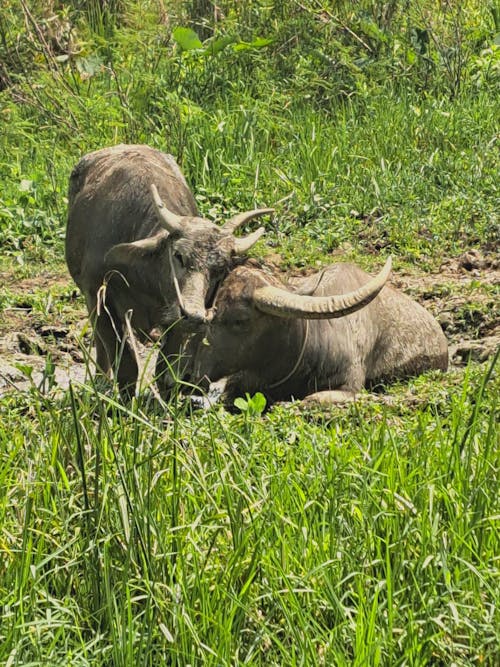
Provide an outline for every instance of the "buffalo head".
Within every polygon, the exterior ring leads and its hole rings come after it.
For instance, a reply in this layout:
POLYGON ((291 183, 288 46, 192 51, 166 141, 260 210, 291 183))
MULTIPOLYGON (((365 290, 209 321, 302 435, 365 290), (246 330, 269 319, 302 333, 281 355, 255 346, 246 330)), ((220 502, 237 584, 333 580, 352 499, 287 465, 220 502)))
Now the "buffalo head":
MULTIPOLYGON (((335 366, 345 365, 345 354, 340 352, 338 360, 330 358, 336 343, 332 320, 346 320, 366 308, 377 296, 385 285, 391 270, 390 257, 381 272, 372 279, 365 275, 344 278, 344 288, 332 284, 329 272, 308 279, 311 285, 315 283, 313 295, 300 294, 283 285, 271 274, 248 264, 234 268, 218 290, 214 306, 215 315, 207 324, 203 333, 193 336, 188 343, 180 360, 180 375, 187 381, 203 387, 222 378, 228 378, 229 386, 228 395, 260 390, 279 398, 306 395, 319 379, 314 367, 319 364, 322 374, 329 374, 332 383, 335 366)), ((346 341, 347 345, 356 347, 356 341, 346 341)), ((345 335, 341 329, 337 335, 345 335)))
POLYGON ((131 284, 140 284, 142 290, 147 283, 149 292, 157 294, 157 305, 161 305, 161 311, 155 316, 156 324, 165 327, 182 318, 187 319, 187 326, 195 326, 210 321, 212 314, 210 308, 216 288, 230 269, 234 257, 243 255, 261 238, 265 230, 261 227, 247 236, 235 237, 234 232, 252 219, 271 213, 274 209, 257 209, 237 214, 221 226, 196 215, 180 215, 169 210, 159 195, 156 185, 152 184, 150 189, 160 231, 147 238, 115 245, 106 253, 104 260, 107 272, 116 270, 131 284))

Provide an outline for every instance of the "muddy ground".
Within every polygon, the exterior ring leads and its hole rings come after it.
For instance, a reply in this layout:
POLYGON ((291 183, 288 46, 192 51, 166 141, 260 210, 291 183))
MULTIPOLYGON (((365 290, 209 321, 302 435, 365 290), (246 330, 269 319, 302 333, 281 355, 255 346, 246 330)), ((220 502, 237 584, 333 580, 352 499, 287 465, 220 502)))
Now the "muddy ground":
MULTIPOLYGON (((58 270, 21 280, 16 279, 14 273, 7 271, 0 272, 0 394, 27 389, 31 386, 67 388, 69 381, 84 382, 87 376, 89 364, 88 351, 91 339, 84 303, 63 267, 58 270)), ((474 361, 485 362, 493 355, 500 344, 500 258, 497 254, 469 251, 457 259, 448 260, 443 263, 438 273, 426 274, 411 273, 399 270, 393 273, 390 283, 416 299, 435 315, 440 322, 449 341, 451 366, 465 365, 471 357, 474 361)), ((154 367, 154 359, 145 351, 146 364, 150 370, 154 367)))

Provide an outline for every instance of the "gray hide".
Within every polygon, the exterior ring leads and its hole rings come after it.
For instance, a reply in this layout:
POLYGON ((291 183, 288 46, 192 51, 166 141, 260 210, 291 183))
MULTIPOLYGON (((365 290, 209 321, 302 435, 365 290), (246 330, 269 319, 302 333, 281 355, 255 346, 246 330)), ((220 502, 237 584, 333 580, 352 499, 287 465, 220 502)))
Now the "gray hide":
POLYGON ((249 262, 233 270, 221 285, 215 301, 216 314, 206 328, 203 342, 200 335, 192 339, 187 346, 182 360, 185 380, 203 386, 226 377, 224 401, 230 407, 237 396, 258 391, 265 393, 269 401, 311 398, 323 402, 336 402, 351 398, 360 389, 419 374, 430 369, 446 370, 448 362, 447 342, 437 321, 420 305, 399 291, 386 285, 369 303, 346 315, 338 312, 327 320, 323 308, 317 309, 314 303, 317 297, 340 295, 349 296, 371 279, 364 271, 352 264, 332 265, 322 272, 293 282, 293 287, 284 285, 274 276, 249 262), (262 294, 276 289, 279 298, 275 302, 287 300, 285 289, 290 292, 292 306, 299 292, 304 295, 293 313, 290 307, 272 314, 262 311, 262 294), (296 314, 302 302, 307 305, 305 318, 296 314))
MULTIPOLYGON (((263 209, 240 214, 221 227, 199 217, 194 197, 173 157, 144 145, 120 145, 90 153, 81 159, 70 176, 66 251, 67 265, 73 278, 85 296, 88 310, 95 323, 95 340, 98 366, 106 375, 114 368, 121 389, 128 393, 133 392, 138 372, 135 356, 124 334, 127 316, 140 339, 146 338, 155 327, 166 330, 182 318, 183 324, 170 339, 170 347, 180 344, 182 326, 187 330, 207 320, 215 288, 230 269, 235 254, 241 254, 261 236, 263 228, 246 238, 234 238, 233 231, 247 220, 272 210, 263 209), (152 186, 157 188, 156 206, 152 186)), ((164 370, 160 359, 158 373, 164 370)))

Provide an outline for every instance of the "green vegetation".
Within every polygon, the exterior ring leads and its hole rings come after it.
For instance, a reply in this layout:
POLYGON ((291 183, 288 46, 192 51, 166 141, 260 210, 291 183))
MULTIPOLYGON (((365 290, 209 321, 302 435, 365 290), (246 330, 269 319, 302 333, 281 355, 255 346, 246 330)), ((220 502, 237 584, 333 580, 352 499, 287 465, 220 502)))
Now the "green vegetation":
POLYGON ((1 439, 2 523, 2 659, 15 664, 151 664, 360 665, 495 664, 499 646, 498 571, 498 447, 494 422, 499 383, 483 373, 470 370, 452 394, 439 378, 416 381, 411 388, 418 407, 389 409, 371 400, 331 414, 301 415, 287 405, 263 417, 246 413, 232 417, 220 410, 191 418, 175 408, 155 416, 143 401, 125 409, 93 391, 67 392, 61 400, 35 392, 3 403, 1 439))
POLYGON ((162 12, 155 2, 79 2, 73 1, 60 10, 55 3, 7 3, 0 36, 2 135, 0 222, 5 248, 45 258, 48 245, 58 243, 63 235, 67 179, 72 166, 84 152, 117 142, 145 142, 171 152, 180 160, 205 214, 216 216, 223 210, 259 204, 277 205, 276 223, 267 234, 291 264, 320 258, 345 241, 363 250, 390 246, 400 259, 432 261, 469 243, 487 243, 496 238, 498 93, 500 78, 500 52, 495 45, 499 10, 485 2, 447 3, 421 2, 363 2, 357 11, 344 2, 332 11, 318 3, 228 3, 204 49, 175 31, 189 20, 182 2, 162 12), (307 249, 297 259, 295 245, 307 239, 307 249))
MULTIPOLYGON (((0 396, 0 663, 8 665, 402 665, 497 665, 500 651, 498 355, 484 364, 472 363, 443 377, 432 373, 328 413, 286 405, 264 414, 260 395, 239 399, 235 416, 218 409, 194 415, 178 400, 160 408, 146 389, 126 408, 91 379, 62 391, 55 383, 53 359, 47 355, 42 385, 0 396)), ((261 256, 278 252, 285 267, 307 267, 332 261, 332 252, 377 269, 390 252, 396 268, 422 274, 473 247, 486 254, 498 248, 498 118, 500 8, 497 1, 373 0, 325 2, 321 0, 237 2, 128 0, 4 1, 0 23, 0 223, 2 287, 0 338, 8 329, 11 309, 28 309, 39 322, 72 324, 83 316, 83 303, 75 304, 70 278, 45 288, 43 275, 62 272, 67 179, 82 153, 117 142, 146 143, 175 154, 195 193, 202 213, 211 218, 256 205, 275 206, 277 212, 257 250, 261 256), (21 298, 17 282, 42 277, 21 298)), ((494 328, 498 288, 479 279, 465 286, 441 283, 423 294, 453 305, 454 325, 478 335, 494 328)))

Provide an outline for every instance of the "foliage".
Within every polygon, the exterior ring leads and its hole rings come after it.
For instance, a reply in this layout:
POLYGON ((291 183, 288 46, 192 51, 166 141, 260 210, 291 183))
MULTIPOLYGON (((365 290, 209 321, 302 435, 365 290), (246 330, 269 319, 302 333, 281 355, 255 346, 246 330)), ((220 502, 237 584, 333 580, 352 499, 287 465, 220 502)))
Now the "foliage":
POLYGON ((391 2, 336 3, 334 9, 325 3, 227 3, 216 17, 209 2, 196 22, 209 35, 203 42, 189 24, 188 6, 178 2, 170 16, 152 2, 93 2, 87 3, 7 2, 0 30, 0 60, 3 64, 0 104, 2 160, 0 170, 3 185, 0 201, 0 229, 9 252, 30 251, 31 229, 42 225, 57 243, 62 234, 68 173, 83 152, 120 141, 149 143, 172 152, 182 164, 205 214, 216 216, 225 210, 261 204, 278 206, 277 223, 267 233, 268 242, 283 248, 287 261, 305 263, 346 243, 376 247, 392 244, 403 258, 439 261, 442 252, 456 252, 466 243, 490 243, 496 237, 497 151, 495 143, 499 53, 495 43, 498 27, 492 6, 471 0, 465 3, 391 2), (19 211, 20 186, 29 180, 34 194, 19 211), (293 245, 310 238, 310 256, 294 257, 293 245))
POLYGON ((240 411, 246 414, 250 417, 260 416, 264 412, 266 405, 266 399, 262 393, 258 392, 253 397, 246 393, 246 398, 239 397, 235 399, 234 404, 240 411))
POLYGON ((145 395, 127 409, 91 384, 63 394, 36 390, 1 400, 0 543, 3 554, 0 597, 4 612, 0 633, 0 660, 13 664, 249 664, 253 665, 474 664, 494 665, 499 647, 498 504, 497 372, 492 366, 485 372, 470 369, 463 379, 418 378, 409 389, 419 409, 398 401, 391 408, 370 401, 330 412, 300 416, 291 406, 278 408, 263 417, 233 416, 217 411, 185 417, 174 405, 166 414, 152 414, 145 395))

